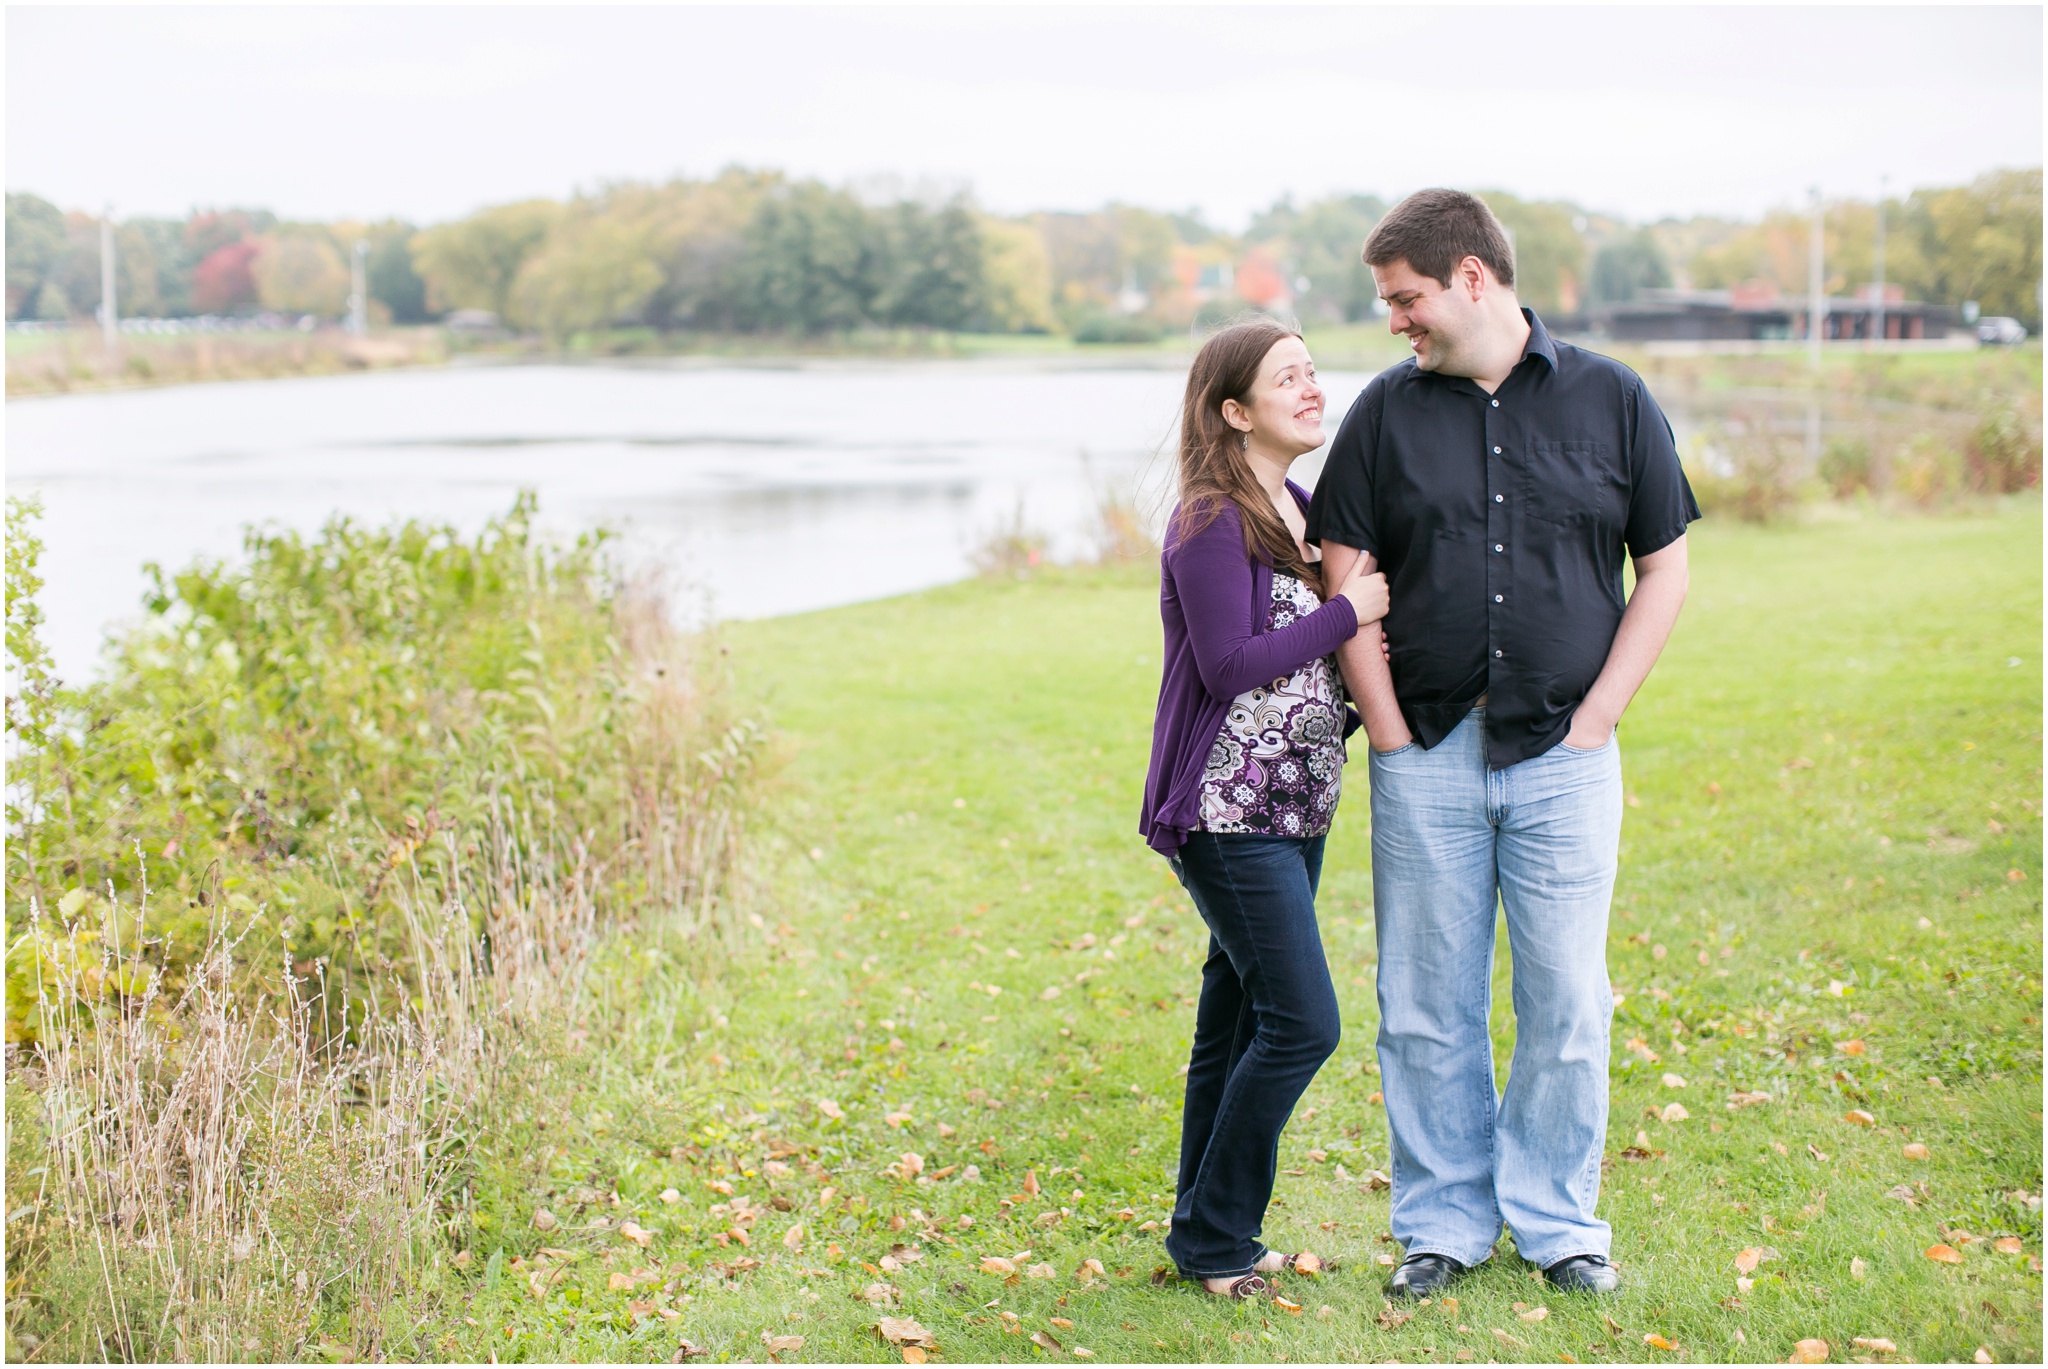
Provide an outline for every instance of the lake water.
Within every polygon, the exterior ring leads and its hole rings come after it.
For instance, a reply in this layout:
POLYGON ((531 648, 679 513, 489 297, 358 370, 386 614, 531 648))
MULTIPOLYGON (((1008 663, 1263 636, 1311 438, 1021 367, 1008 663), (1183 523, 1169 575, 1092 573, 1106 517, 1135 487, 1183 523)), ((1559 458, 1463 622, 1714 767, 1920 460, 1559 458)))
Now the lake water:
MULTIPOLYGON (((87 677, 107 628, 138 615, 145 561, 179 567, 198 557, 236 557, 245 525, 267 523, 311 533, 336 512, 370 523, 417 516, 473 531, 525 489, 538 491, 544 523, 564 532, 604 523, 622 532, 624 556, 666 567, 687 616, 758 617, 808 610, 924 588, 972 573, 971 552, 1013 520, 1046 537, 1055 560, 1089 554, 1103 491, 1155 490, 1166 472, 1183 372, 975 361, 770 367, 486 366, 15 400, 6 404, 9 492, 43 497, 46 638, 66 679, 87 677)), ((1369 375, 1325 374, 1331 433, 1369 375)), ((1320 470, 1320 452, 1296 467, 1305 484, 1320 470)))

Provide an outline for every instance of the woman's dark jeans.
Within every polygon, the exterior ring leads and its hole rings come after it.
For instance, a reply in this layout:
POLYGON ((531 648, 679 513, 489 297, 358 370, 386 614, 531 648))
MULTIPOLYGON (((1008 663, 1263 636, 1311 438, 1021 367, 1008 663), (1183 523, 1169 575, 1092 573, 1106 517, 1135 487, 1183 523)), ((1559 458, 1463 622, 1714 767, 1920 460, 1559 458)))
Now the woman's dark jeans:
POLYGON ((1279 1136, 1301 1094, 1340 1041, 1339 1011, 1313 910, 1325 840, 1193 832, 1172 864, 1211 932, 1187 1078, 1178 1193, 1166 1249, 1185 1277, 1234 1277, 1249 1272, 1266 1251, 1258 1238, 1274 1184, 1279 1136))

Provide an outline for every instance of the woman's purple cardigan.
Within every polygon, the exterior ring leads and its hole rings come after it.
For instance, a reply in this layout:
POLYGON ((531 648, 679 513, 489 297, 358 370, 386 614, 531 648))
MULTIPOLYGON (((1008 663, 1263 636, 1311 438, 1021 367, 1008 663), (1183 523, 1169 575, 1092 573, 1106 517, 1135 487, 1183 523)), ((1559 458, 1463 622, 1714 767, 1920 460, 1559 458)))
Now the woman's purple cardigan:
MULTIPOLYGON (((1179 508, 1170 521, 1161 560, 1161 604, 1165 652, 1140 828, 1150 847, 1170 856, 1176 854, 1198 822, 1201 779, 1231 701, 1254 686, 1285 677, 1312 660, 1331 653, 1355 634, 1359 625, 1351 601, 1340 596, 1283 629, 1267 632, 1273 569, 1247 554, 1240 512, 1228 504, 1206 528, 1184 539, 1176 535, 1179 508)), ((1308 493, 1290 481, 1287 488, 1305 510, 1308 493)), ((1347 720, 1346 735, 1358 725, 1354 714, 1347 720)))

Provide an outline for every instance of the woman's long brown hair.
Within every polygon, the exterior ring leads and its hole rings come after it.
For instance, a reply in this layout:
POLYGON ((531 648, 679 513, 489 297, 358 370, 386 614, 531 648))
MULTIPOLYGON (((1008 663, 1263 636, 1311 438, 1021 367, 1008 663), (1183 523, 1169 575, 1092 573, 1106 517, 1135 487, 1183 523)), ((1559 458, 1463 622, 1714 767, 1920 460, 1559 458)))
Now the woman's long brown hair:
POLYGON ((1211 336, 1199 351, 1189 371, 1180 425, 1178 538, 1185 539, 1212 524, 1229 502, 1240 512, 1247 554, 1273 568, 1295 574, 1320 590, 1320 577, 1302 558, 1299 546, 1252 471, 1244 446, 1244 435, 1225 421, 1221 406, 1227 398, 1247 404, 1262 362, 1275 344, 1299 332, 1266 318, 1233 323, 1211 336))

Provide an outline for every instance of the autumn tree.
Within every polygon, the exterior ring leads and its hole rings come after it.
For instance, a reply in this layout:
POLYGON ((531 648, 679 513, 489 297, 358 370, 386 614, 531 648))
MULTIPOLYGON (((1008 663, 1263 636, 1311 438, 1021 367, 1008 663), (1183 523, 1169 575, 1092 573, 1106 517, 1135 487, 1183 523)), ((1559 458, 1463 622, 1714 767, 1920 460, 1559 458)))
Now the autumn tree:
POLYGON ((459 308, 485 309, 505 318, 510 311, 513 285, 527 259, 539 251, 548 234, 563 215, 563 207, 551 201, 537 199, 485 209, 465 219, 429 228, 411 241, 414 266, 427 285, 427 306, 436 312, 459 308))

